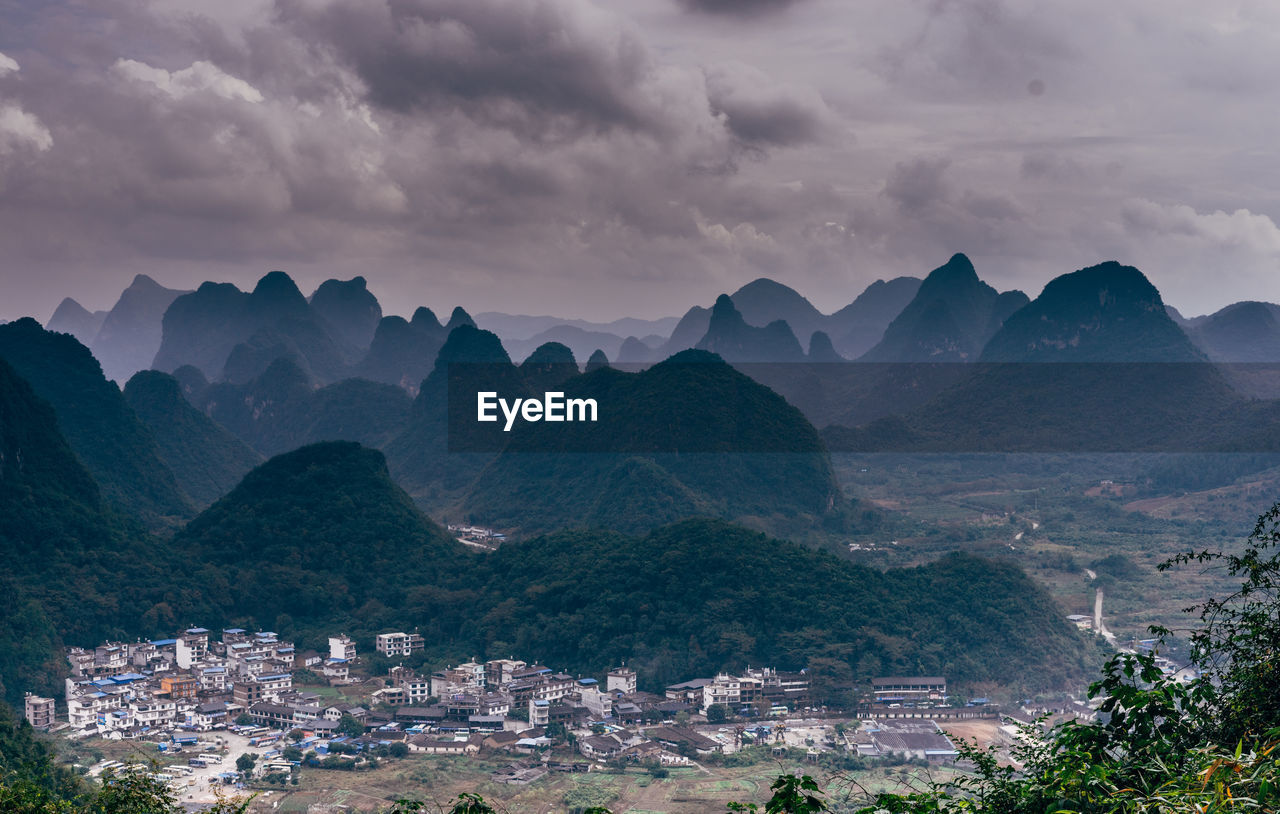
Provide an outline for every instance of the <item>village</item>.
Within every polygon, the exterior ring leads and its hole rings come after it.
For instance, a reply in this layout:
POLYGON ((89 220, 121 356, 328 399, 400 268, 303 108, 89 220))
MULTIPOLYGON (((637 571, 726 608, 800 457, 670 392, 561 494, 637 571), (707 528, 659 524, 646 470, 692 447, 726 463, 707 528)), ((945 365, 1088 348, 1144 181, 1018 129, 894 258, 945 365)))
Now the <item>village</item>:
MULTIPOLYGON (((517 659, 470 661, 426 674, 393 665, 385 676, 370 676, 350 636, 331 635, 327 653, 301 651, 272 632, 228 628, 216 636, 197 626, 170 638, 68 650, 72 676, 66 679, 63 717, 56 699, 27 694, 24 713, 32 725, 75 741, 95 738, 151 744, 162 765, 157 771, 190 801, 210 800, 219 785, 270 782, 286 784, 304 768, 361 768, 383 759, 414 755, 465 756, 510 754, 513 762, 493 772, 494 782, 528 784, 550 772, 589 772, 612 762, 676 768, 759 745, 778 755, 817 757, 826 752, 897 761, 954 762, 959 752, 943 725, 980 724, 1012 745, 1017 723, 1029 723, 1041 714, 1089 719, 1095 711, 1078 702, 1005 711, 981 698, 958 704, 941 676, 877 677, 853 710, 815 705, 808 674, 760 667, 672 684, 660 695, 638 689, 636 671, 623 665, 608 669, 600 678, 575 676, 517 659)), ((373 652, 390 661, 420 654, 425 643, 417 633, 389 632, 376 635, 373 652)), ((89 774, 119 767, 106 760, 89 774)))

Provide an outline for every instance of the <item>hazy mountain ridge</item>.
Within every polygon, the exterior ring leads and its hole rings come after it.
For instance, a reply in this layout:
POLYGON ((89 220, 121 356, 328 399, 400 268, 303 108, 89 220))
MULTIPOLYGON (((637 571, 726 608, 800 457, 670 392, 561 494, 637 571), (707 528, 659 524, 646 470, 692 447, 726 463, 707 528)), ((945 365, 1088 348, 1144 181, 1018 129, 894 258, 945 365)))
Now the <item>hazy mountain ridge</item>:
POLYGON ((890 363, 973 361, 977 358, 990 337, 999 329, 1003 319, 1027 302, 1026 295, 1019 292, 1000 292, 980 280, 971 262, 962 254, 956 254, 945 264, 930 272, 906 307, 888 326, 881 341, 861 357, 858 361, 890 363))
POLYGON ((811 523, 836 510, 842 499, 819 435, 801 413, 776 394, 706 351, 686 351, 636 374, 605 368, 564 381, 562 388, 574 398, 594 398, 609 414, 601 424, 563 424, 553 435, 541 426, 514 428, 501 453, 488 464, 468 492, 464 508, 499 525, 531 532, 590 522, 640 532, 688 511, 723 517, 808 515, 811 523), (637 514, 639 505, 656 509, 654 518, 637 514), (603 496, 610 493, 625 498, 613 504, 603 496))
POLYGON ((140 514, 150 523, 162 523, 191 516, 193 507, 162 460, 155 440, 127 403, 115 384, 107 380, 92 353, 71 335, 45 331, 34 319, 26 318, 0 326, 0 354, 56 412, 59 429, 79 458, 102 487, 104 497, 116 507, 140 514))
POLYGON ((843 449, 912 449, 936 451, 1139 450, 1167 448, 1166 444, 1231 444, 1230 438, 1254 435, 1257 414, 1173 322, 1154 287, 1139 270, 1112 262, 1056 277, 1035 300, 1008 318, 983 351, 980 363, 957 382, 917 409, 872 423, 857 431, 828 427, 827 440, 843 449))
POLYGON ((131 408, 148 427, 157 443, 162 460, 166 463, 185 492, 200 506, 207 506, 232 489, 246 473, 262 462, 263 458, 242 441, 189 403, 176 379, 168 374, 148 370, 136 373, 125 386, 124 395, 131 408))

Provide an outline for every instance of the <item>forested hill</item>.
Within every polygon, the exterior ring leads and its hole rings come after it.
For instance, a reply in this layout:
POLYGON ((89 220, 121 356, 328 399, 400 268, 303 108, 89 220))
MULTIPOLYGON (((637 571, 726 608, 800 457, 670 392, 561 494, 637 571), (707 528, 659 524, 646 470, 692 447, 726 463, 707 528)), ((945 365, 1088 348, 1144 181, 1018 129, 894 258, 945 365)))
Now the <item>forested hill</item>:
POLYGON ((351 442, 325 442, 278 456, 252 471, 234 490, 195 519, 175 536, 172 546, 193 561, 190 593, 204 596, 193 610, 216 615, 221 619, 248 619, 274 627, 283 614, 303 627, 342 623, 368 603, 402 609, 407 595, 419 587, 451 583, 459 570, 470 570, 473 556, 418 510, 406 493, 391 481, 383 454, 351 442))
POLYGON ((44 401, 56 410, 58 427, 82 463, 96 479, 107 502, 154 524, 189 518, 194 514, 190 501, 177 484, 173 474, 161 460, 156 443, 145 426, 134 413, 115 384, 107 380, 92 353, 72 336, 45 331, 32 319, 26 318, 0 326, 0 357, 4 358, 44 401))
POLYGON ((501 549, 491 560, 485 599, 491 610, 479 619, 485 653, 529 652, 547 663, 587 672, 602 663, 625 660, 656 686, 745 664, 771 664, 794 669, 807 667, 838 683, 886 674, 944 674, 958 683, 1024 681, 1028 688, 1057 687, 1087 674, 1096 665, 1093 647, 1064 621, 1054 602, 1016 566, 955 554, 925 567, 878 571, 720 521, 690 520, 661 528, 643 537, 591 531, 563 532, 501 549))
POLYGON ((840 510, 842 498, 819 434, 793 405, 707 351, 688 350, 637 374, 604 367, 563 382, 562 388, 574 398, 595 398, 602 408, 601 421, 516 427, 502 453, 478 476, 466 500, 466 510, 497 525, 535 533, 588 524, 640 534, 670 521, 701 515, 730 519, 752 517, 822 518, 840 510))
POLYGON ((0 676, 12 701, 26 688, 47 691, 64 665, 62 643, 92 645, 104 638, 163 637, 187 623, 268 627, 311 647, 337 629, 364 640, 387 629, 416 628, 427 638, 432 658, 496 657, 518 652, 570 669, 586 671, 622 659, 637 666, 650 687, 745 663, 814 668, 836 683, 884 672, 942 672, 958 683, 1015 679, 1029 688, 1059 686, 1084 674, 1092 647, 1063 621, 1054 603, 1016 568, 969 557, 951 557, 923 568, 881 573, 720 521, 685 521, 640 537, 605 531, 560 532, 478 556, 419 513, 406 493, 390 480, 382 453, 348 442, 329 442, 281 455, 253 470, 237 487, 170 539, 114 531, 92 548, 65 547, 55 568, 11 572, 0 629, 0 676))

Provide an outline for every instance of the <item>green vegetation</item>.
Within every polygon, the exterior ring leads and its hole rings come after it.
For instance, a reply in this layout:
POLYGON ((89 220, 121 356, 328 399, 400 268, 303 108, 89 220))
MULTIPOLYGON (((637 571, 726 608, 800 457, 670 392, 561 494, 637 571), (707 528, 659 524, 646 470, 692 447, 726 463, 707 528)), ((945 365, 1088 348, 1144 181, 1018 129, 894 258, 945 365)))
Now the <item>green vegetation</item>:
POLYGON ((96 358, 71 335, 46 332, 33 319, 25 318, 0 326, 0 357, 6 360, 40 397, 56 410, 58 428, 83 464, 95 478, 108 502, 153 525, 162 525, 190 517, 194 513, 190 502, 162 461, 155 441, 125 400, 117 386, 105 378, 96 358))
POLYGON ((279 456, 252 471, 239 486, 169 540, 107 534, 101 553, 62 551, 68 563, 18 583, 34 602, 13 608, 27 635, 15 630, 5 679, 12 699, 43 671, 57 676, 59 630, 67 640, 91 645, 107 637, 158 636, 188 621, 268 627, 306 643, 339 628, 366 639, 389 627, 418 627, 439 658, 531 651, 566 669, 583 671, 626 658, 655 686, 745 663, 812 668, 818 681, 833 693, 846 692, 851 683, 881 672, 944 673, 959 682, 1028 675, 1034 688, 1064 686, 1085 673, 1094 657, 1092 646, 1063 621, 1056 606, 1015 567, 957 555, 917 569, 880 572, 719 521, 687 521, 638 537, 599 531, 567 531, 507 547, 487 557, 472 554, 424 517, 389 477, 382 454, 348 442, 328 442, 279 456), (110 568, 96 558, 111 555, 110 568))
POLYGON ((496 525, 536 532, 587 524, 640 533, 666 522, 700 514, 732 519, 747 516, 808 516, 807 526, 835 509, 842 500, 820 437, 801 413, 776 394, 705 351, 685 351, 640 373, 630 374, 605 367, 564 382, 564 392, 576 398, 595 398, 604 412, 599 423, 564 423, 549 431, 545 425, 514 427, 502 455, 487 466, 467 495, 464 509, 496 525))
POLYGON ((246 473, 262 461, 262 457, 224 428, 192 406, 183 395, 177 380, 165 373, 147 370, 138 372, 128 382, 124 391, 126 401, 151 432, 156 441, 161 458, 174 474, 183 490, 202 506, 207 506, 232 489, 246 473))
POLYGON ((597 532, 564 532, 502 549, 489 559, 492 574, 485 595, 487 611, 477 619, 484 652, 532 652, 574 671, 604 660, 625 659, 658 685, 736 665, 769 663, 797 669, 808 666, 833 689, 878 674, 944 674, 960 682, 1026 677, 1029 688, 1062 686, 1089 673, 1095 664, 1092 645, 1067 626, 1053 602, 1016 567, 958 554, 920 568, 878 571, 721 522, 694 520, 661 528, 642 538, 597 532))

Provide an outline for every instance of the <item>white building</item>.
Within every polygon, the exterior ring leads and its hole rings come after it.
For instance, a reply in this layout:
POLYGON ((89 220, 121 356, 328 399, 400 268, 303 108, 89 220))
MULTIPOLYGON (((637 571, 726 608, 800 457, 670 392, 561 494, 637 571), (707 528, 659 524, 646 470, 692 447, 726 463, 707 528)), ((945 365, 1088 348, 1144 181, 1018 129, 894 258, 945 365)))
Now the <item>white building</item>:
POLYGON ((401 632, 378 634, 376 638, 375 649, 388 657, 407 656, 424 648, 424 638, 417 634, 408 634, 401 632))
POLYGON ((354 641, 344 634, 342 635, 329 637, 330 660, 336 660, 349 661, 356 658, 356 647, 354 641))

